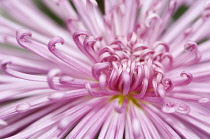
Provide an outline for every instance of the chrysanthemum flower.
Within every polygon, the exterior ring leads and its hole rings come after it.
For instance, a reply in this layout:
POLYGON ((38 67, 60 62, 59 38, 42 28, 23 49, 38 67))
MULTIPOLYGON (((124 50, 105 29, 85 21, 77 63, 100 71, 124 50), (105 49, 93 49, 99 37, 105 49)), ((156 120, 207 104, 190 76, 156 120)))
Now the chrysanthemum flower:
POLYGON ((202 0, 105 0, 99 4, 94 0, 44 0, 40 1, 18 0, 0 0, 1 9, 0 22, 0 60, 1 64, 0 81, 0 138, 15 139, 92 139, 96 138, 103 139, 205 139, 210 139, 210 42, 209 38, 210 32, 210 2, 202 0))

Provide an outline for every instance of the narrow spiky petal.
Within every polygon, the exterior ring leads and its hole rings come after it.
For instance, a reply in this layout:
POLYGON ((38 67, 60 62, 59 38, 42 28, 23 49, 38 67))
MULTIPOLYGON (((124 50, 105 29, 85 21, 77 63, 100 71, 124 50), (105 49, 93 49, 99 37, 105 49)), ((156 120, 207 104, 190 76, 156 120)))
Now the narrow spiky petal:
POLYGON ((0 7, 0 134, 0 138, 15 139, 93 139, 97 138, 102 139, 204 139, 210 138, 210 61, 210 42, 209 38, 210 14, 210 0, 106 0, 102 1, 90 0, 56 0, 52 1, 46 0, 39 1, 17 0, 0 0, 0 7), (57 20, 62 20, 60 24, 57 20))

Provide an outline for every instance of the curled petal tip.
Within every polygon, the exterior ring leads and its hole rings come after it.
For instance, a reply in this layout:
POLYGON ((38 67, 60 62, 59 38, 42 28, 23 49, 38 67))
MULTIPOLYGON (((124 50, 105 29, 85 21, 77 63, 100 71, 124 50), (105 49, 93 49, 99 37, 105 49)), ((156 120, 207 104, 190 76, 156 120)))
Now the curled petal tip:
POLYGON ((55 76, 57 76, 61 74, 61 71, 58 69, 53 69, 49 71, 47 76, 47 80, 48 84, 51 89, 59 90, 60 89, 56 88, 56 86, 53 80, 55 76))
POLYGON ((160 68, 156 67, 154 67, 154 72, 164 75, 164 70, 160 68))
POLYGON ((79 37, 77 36, 83 35, 88 36, 88 32, 83 30, 78 30, 74 32, 73 35, 73 39, 79 37))
POLYGON ((191 73, 183 71, 180 75, 182 77, 186 76, 188 78, 182 83, 186 85, 188 84, 192 81, 193 77, 193 75, 191 73))
POLYGON ((158 15, 154 13, 152 13, 152 14, 148 16, 148 17, 145 21, 145 25, 149 28, 151 25, 152 21, 156 21, 154 20, 160 21, 161 20, 159 16, 160 15, 158 15))
POLYGON ((193 41, 188 41, 184 46, 185 50, 191 50, 189 51, 197 50, 197 43, 193 41))
POLYGON ((64 39, 61 37, 57 36, 53 38, 49 41, 48 45, 48 49, 51 50, 53 50, 54 49, 56 44, 59 43, 64 44, 64 39))
POLYGON ((80 41, 79 36, 84 35, 86 37, 88 37, 89 36, 87 32, 82 30, 78 30, 74 32, 72 36, 73 39, 75 43, 79 48, 83 46, 81 42, 80 41))
POLYGON ((94 78, 98 80, 100 75, 103 70, 105 70, 110 67, 110 63, 109 62, 105 62, 103 63, 99 63, 95 64, 92 68, 92 74, 94 78))
POLYGON ((17 41, 22 40, 20 39, 24 39, 24 37, 31 37, 32 35, 32 34, 29 30, 25 29, 18 29, 16 32, 16 37, 17 41))
POLYGON ((169 78, 163 78, 162 81, 162 85, 166 87, 166 91, 169 92, 172 90, 173 90, 174 86, 174 85, 173 81, 169 78))
POLYGON ((154 49, 158 47, 159 46, 163 46, 166 52, 169 52, 170 49, 168 44, 162 41, 157 41, 156 43, 155 41, 154 48, 154 49))
POLYGON ((1 69, 4 70, 8 67, 6 66, 9 65, 13 62, 10 60, 3 60, 1 63, 1 69))
POLYGON ((61 74, 61 70, 57 69, 53 69, 49 71, 48 75, 49 77, 53 77, 57 75, 60 75, 61 74))
POLYGON ((87 47, 92 44, 95 44, 96 43, 96 39, 93 37, 88 37, 90 38, 86 38, 83 43, 83 45, 87 47))
POLYGON ((148 82, 149 84, 148 78, 144 77, 143 81, 142 82, 142 88, 140 92, 136 97, 139 98, 143 98, 145 95, 148 88, 148 82))

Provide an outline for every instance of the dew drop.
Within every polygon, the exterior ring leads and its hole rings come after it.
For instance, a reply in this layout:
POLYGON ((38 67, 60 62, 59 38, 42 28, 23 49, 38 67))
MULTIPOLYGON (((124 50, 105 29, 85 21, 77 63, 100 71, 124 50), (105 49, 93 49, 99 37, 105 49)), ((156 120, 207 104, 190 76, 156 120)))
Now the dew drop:
POLYGON ((49 97, 47 97, 51 100, 53 100, 62 99, 64 97, 65 93, 51 93, 53 94, 49 95, 49 97))
POLYGON ((174 113, 176 111, 175 107, 164 106, 161 108, 163 112, 168 113, 174 113))
POLYGON ((9 125, 8 124, 7 122, 1 119, 0 120, 0 125, 5 126, 9 125))
POLYGON ((30 107, 31 107, 29 103, 22 103, 24 104, 20 104, 16 106, 16 111, 21 112, 27 111, 30 107))
POLYGON ((182 114, 188 114, 190 111, 190 107, 187 105, 178 105, 176 108, 176 112, 178 112, 182 114))
POLYGON ((135 117, 132 121, 132 123, 133 133, 136 135, 134 136, 139 136, 141 128, 139 120, 136 118, 135 117))
POLYGON ((200 103, 206 103, 210 102, 210 98, 202 98, 197 101, 200 103))
POLYGON ((65 118, 61 120, 58 125, 58 128, 63 129, 64 129, 68 126, 69 122, 69 119, 67 118, 65 118))

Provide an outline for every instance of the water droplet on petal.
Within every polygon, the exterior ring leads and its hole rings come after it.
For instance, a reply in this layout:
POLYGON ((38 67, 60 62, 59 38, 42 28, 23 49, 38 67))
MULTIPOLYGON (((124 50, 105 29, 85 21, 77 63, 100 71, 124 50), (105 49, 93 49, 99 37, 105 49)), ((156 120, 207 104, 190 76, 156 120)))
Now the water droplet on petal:
POLYGON ((173 107, 169 107, 163 106, 162 109, 163 112, 168 113, 174 113, 175 112, 175 108, 173 107))
POLYGON ((63 129, 65 129, 69 124, 69 119, 67 118, 65 118, 61 120, 58 125, 58 128, 63 129))
POLYGON ((190 111, 190 107, 188 105, 182 104, 178 104, 176 108, 176 112, 183 114, 188 114, 190 111))
POLYGON ((197 101, 200 103, 206 103, 210 102, 210 98, 202 98, 197 101))
POLYGON ((54 93, 50 94, 48 98, 51 100, 63 99, 62 98, 64 97, 65 93, 54 93))
POLYGON ((176 105, 172 102, 167 102, 169 103, 165 103, 162 107, 163 108, 161 108, 163 112, 168 113, 174 113, 176 110, 176 105))
POLYGON ((1 119, 0 120, 0 125, 5 126, 9 125, 8 124, 7 122, 1 119))
POLYGON ((20 104, 16 106, 16 111, 21 112, 27 111, 31 106, 29 105, 31 104, 25 103, 21 104, 20 104))
POLYGON ((136 118, 135 117, 132 121, 132 123, 133 133, 136 135, 134 136, 139 136, 141 128, 139 120, 136 118))

